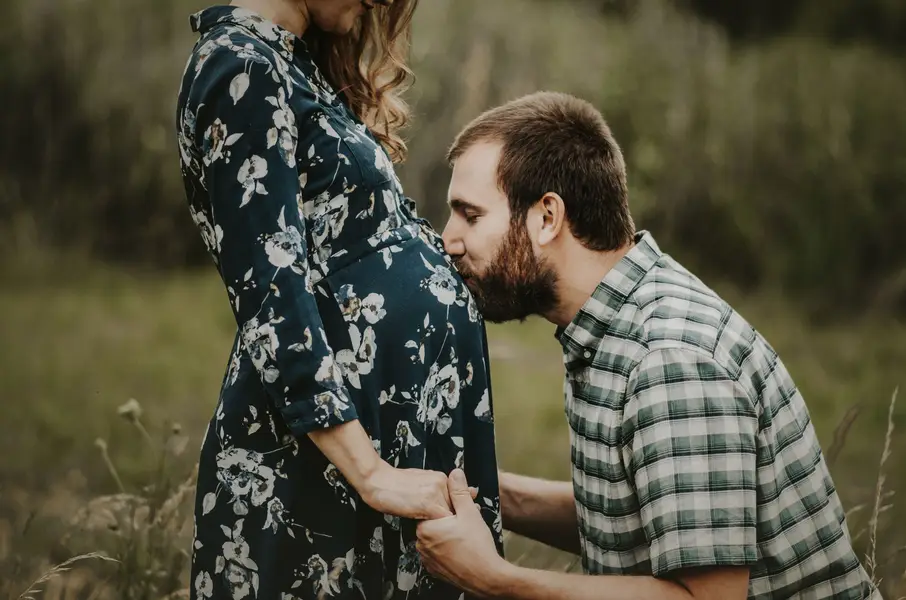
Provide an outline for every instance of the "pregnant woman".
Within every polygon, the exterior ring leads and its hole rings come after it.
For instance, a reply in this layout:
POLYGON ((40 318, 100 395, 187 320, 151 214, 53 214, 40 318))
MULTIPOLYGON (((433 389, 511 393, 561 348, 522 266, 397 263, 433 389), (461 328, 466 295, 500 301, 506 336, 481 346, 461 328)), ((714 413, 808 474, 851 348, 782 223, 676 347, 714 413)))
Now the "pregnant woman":
POLYGON ((485 330, 470 294, 452 266, 435 231, 416 215, 414 203, 404 195, 390 157, 402 158, 405 148, 397 132, 408 116, 398 94, 407 72, 403 59, 415 2, 352 0, 243 0, 206 9, 191 18, 199 38, 188 61, 178 99, 177 125, 182 170, 191 214, 222 278, 238 328, 219 399, 200 452, 191 598, 293 600, 321 598, 414 599, 459 599, 461 593, 421 571, 414 535, 417 520, 450 515, 445 473, 462 466, 501 550, 497 470, 485 330))

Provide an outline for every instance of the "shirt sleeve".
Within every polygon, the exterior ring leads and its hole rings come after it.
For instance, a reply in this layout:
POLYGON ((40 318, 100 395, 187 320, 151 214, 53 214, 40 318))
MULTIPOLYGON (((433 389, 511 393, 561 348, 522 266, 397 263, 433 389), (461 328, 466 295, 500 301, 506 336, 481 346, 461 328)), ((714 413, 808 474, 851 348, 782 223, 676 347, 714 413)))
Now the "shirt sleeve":
POLYGON ((662 349, 650 352, 641 361, 631 376, 623 420, 623 460, 637 494, 642 525, 648 544, 653 576, 664 576, 675 570, 696 567, 746 565, 757 562, 756 531, 756 442, 758 419, 752 400, 733 377, 709 356, 687 349, 662 349))
POLYGON ((308 262, 305 224, 299 208, 304 200, 295 159, 299 133, 287 99, 293 88, 286 86, 270 60, 247 51, 243 59, 224 47, 209 57, 195 84, 199 94, 195 134, 203 162, 203 182, 210 200, 208 234, 241 336, 242 347, 257 370, 265 388, 294 435, 301 437, 313 429, 329 427, 357 418, 324 330, 308 262))

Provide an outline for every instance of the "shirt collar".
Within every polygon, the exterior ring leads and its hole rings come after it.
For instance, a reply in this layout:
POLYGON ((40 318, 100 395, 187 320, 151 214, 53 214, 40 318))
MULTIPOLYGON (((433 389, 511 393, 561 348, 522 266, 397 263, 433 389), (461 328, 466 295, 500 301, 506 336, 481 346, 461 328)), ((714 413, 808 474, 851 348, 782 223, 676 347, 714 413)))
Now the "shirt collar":
POLYGON ((555 335, 568 357, 589 359, 601 338, 615 316, 624 305, 643 279, 663 255, 652 235, 647 231, 641 230, 634 236, 634 245, 604 277, 579 311, 568 325, 556 328, 555 335))
POLYGON ((297 36, 291 32, 247 9, 231 6, 219 5, 209 7, 194 14, 190 17, 190 24, 193 31, 202 35, 219 25, 225 24, 238 26, 246 29, 289 59, 294 55, 307 54, 307 49, 304 39, 297 36))

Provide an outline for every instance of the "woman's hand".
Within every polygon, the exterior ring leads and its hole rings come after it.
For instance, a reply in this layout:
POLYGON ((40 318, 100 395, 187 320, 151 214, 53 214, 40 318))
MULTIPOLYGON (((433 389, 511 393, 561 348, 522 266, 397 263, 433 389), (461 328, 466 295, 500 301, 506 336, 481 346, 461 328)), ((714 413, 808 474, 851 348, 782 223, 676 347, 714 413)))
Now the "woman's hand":
POLYGON ((379 512, 405 518, 424 520, 443 518, 453 515, 446 474, 440 472, 420 469, 400 469, 383 462, 365 480, 358 491, 366 503, 379 512))
MULTIPOLYGON (((405 518, 420 520, 443 518, 453 515, 446 474, 440 472, 420 469, 399 469, 382 460, 360 423, 356 420, 329 428, 310 432, 309 436, 315 444, 337 468, 367 504, 379 512, 405 518)), ((477 489, 471 488, 473 499, 477 494, 477 489)))

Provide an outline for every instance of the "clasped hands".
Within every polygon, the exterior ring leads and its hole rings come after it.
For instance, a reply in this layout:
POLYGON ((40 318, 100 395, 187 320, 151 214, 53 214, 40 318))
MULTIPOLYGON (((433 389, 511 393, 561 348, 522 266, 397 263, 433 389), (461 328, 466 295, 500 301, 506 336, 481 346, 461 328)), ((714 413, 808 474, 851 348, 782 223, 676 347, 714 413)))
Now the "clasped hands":
POLYGON ((479 490, 468 486, 464 472, 455 468, 448 477, 441 472, 417 469, 397 469, 389 466, 371 476, 361 491, 363 500, 379 512, 419 520, 416 546, 424 567, 431 573, 472 594, 481 594, 476 586, 487 580, 496 567, 505 565, 503 558, 499 555, 491 532, 474 500, 479 490))

